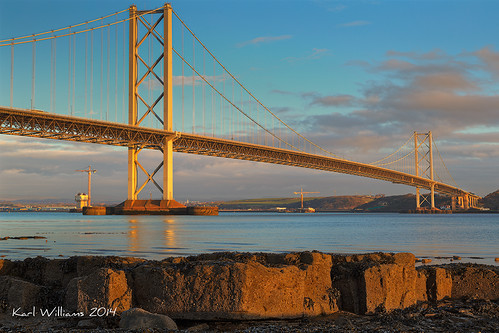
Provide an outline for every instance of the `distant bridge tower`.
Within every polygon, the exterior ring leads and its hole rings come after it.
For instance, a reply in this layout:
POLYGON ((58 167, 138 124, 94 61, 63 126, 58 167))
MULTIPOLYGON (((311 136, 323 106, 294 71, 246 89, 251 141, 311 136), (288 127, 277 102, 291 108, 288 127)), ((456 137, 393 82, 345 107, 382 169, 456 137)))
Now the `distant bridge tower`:
MULTIPOLYGON (((139 126, 147 116, 157 118, 163 125, 163 130, 172 131, 172 90, 173 86, 172 63, 172 8, 170 4, 165 4, 163 8, 152 12, 147 12, 160 17, 154 22, 150 23, 140 16, 144 11, 138 11, 134 4, 129 9, 130 18, 129 27, 129 125, 139 126), (151 105, 139 94, 139 87, 149 80, 156 80, 163 88, 161 93, 151 105), (158 43, 162 44, 163 51, 153 63, 147 64, 148 56, 140 56, 141 45, 147 45, 148 38, 152 39, 150 43, 158 43), (143 103, 147 110, 139 119, 138 103, 143 103), (163 73, 156 74, 155 67, 162 62, 163 64, 163 73), (139 22, 146 32, 139 40, 139 22), (143 64, 148 70, 143 73, 139 73, 139 63, 143 64), (158 111, 161 99, 163 102, 163 110, 158 111), (163 29, 163 37, 158 35, 163 29)), ((162 148, 163 160, 153 172, 148 172, 140 163, 138 157, 142 147, 132 146, 128 148, 128 189, 127 204, 132 205, 146 185, 151 181, 162 193, 161 207, 167 208, 180 205, 173 198, 173 141, 175 134, 170 137, 166 137, 162 148), (138 168, 144 172, 147 178, 143 184, 139 186, 138 181, 138 168), (163 178, 161 186, 153 178, 157 173, 163 167, 163 178)))
POLYGON ((430 205, 431 209, 435 209, 434 182, 433 153, 432 133, 430 131, 426 133, 420 133, 414 132, 414 145, 415 167, 415 175, 419 177, 423 177, 431 180, 431 186, 429 195, 421 195, 419 187, 416 187, 416 209, 421 209, 421 205, 426 202, 430 205))

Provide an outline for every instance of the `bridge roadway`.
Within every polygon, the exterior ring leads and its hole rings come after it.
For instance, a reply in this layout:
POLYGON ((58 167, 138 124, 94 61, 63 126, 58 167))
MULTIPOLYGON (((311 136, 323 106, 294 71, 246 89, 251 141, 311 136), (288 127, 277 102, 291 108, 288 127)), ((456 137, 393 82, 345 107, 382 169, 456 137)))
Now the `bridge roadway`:
POLYGON ((336 172, 367 177, 430 190, 432 182, 436 192, 456 196, 464 196, 479 197, 471 193, 450 185, 405 173, 371 165, 337 158, 266 146, 224 139, 178 132, 173 132, 112 122, 60 115, 34 110, 18 109, 0 106, 0 134, 35 137, 68 141, 83 142, 127 147, 136 146, 144 148, 161 150, 166 140, 173 140, 173 151, 178 152, 278 164, 336 172))

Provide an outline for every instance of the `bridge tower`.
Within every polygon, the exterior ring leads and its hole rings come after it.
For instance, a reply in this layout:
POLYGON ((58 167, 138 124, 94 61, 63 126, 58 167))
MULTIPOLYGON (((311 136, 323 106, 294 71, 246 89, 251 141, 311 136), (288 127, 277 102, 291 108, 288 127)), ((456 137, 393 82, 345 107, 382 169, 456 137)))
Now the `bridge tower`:
POLYGON ((431 131, 424 133, 417 133, 415 130, 414 135, 414 145, 415 167, 415 175, 419 177, 424 177, 432 181, 430 190, 430 194, 424 195, 420 194, 420 187, 416 187, 416 208, 417 210, 421 209, 421 205, 425 203, 425 202, 429 204, 431 209, 435 209, 434 183, 433 154, 433 148, 432 135, 431 131))
MULTIPOLYGON (((154 117, 162 123, 165 131, 172 131, 172 92, 173 86, 172 63, 172 8, 170 4, 166 4, 160 9, 149 13, 158 19, 154 22, 149 22, 139 15, 146 11, 138 11, 134 4, 129 9, 129 106, 129 125, 140 126, 146 117, 154 117), (156 80, 163 88, 160 94, 154 102, 150 104, 139 94, 139 87, 148 80, 156 80), (148 64, 147 60, 152 56, 141 56, 141 48, 149 38, 152 42, 162 44, 162 52, 157 59, 153 58, 154 62, 148 64), (139 118, 138 109, 138 103, 143 103, 148 110, 139 118), (148 70, 144 74, 139 74, 139 66, 141 62, 148 70), (156 74, 155 70, 162 61, 163 73, 156 74), (139 27, 145 28, 145 34, 139 37, 139 27), (162 99, 163 109, 158 111, 162 99), (163 36, 159 35, 162 29, 163 36)), ((148 172, 139 162, 139 153, 145 147, 133 146, 128 147, 128 194, 125 206, 132 207, 137 200, 139 194, 148 183, 152 182, 162 194, 161 208, 171 208, 186 207, 173 200, 173 141, 175 134, 166 137, 162 148, 163 160, 153 172, 148 172), (154 177, 162 167, 163 169, 163 179, 161 185, 156 182, 154 177), (139 187, 138 179, 139 168, 147 178, 139 187)))

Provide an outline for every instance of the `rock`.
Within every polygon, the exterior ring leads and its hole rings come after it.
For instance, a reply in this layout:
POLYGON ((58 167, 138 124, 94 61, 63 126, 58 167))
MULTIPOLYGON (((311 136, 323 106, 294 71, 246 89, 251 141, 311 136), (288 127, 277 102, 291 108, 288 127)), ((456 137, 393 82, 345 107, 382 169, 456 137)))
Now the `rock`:
POLYGON ((379 311, 390 311, 394 309, 407 307, 417 302, 426 300, 426 277, 415 270, 415 257, 411 254, 397 254, 390 257, 386 254, 381 254, 378 262, 373 261, 372 256, 366 260, 366 256, 359 260, 355 258, 342 264, 332 265, 332 287, 339 290, 340 296, 339 309, 359 314, 372 313, 379 311))
POLYGON ((499 269, 492 266, 469 265, 463 264, 456 264, 456 266, 450 267, 447 268, 452 276, 452 298, 471 297, 475 297, 483 299, 498 300, 499 298, 499 269))
POLYGON ((424 258, 426 259, 422 259, 422 261, 420 261, 424 264, 433 262, 432 261, 432 260, 428 258, 424 258))
POLYGON ((109 268, 117 270, 121 270, 125 268, 132 267, 138 264, 145 262, 144 259, 129 257, 124 257, 108 256, 104 257, 98 256, 80 256, 75 258, 76 260, 76 264, 77 276, 82 277, 90 274, 94 272, 100 268, 109 268))
POLYGON ((207 324, 205 323, 197 325, 193 326, 192 326, 186 329, 187 332, 197 332, 206 331, 210 329, 210 326, 207 324))
POLYGON ((499 261, 499 257, 497 257, 496 256, 495 261, 499 261))
POLYGON ((131 308, 132 302, 132 292, 128 285, 124 271, 117 271, 107 268, 100 268, 88 276, 75 278, 70 281, 66 290, 64 305, 68 311, 77 311, 82 312, 86 315, 90 314, 92 308, 98 308, 103 307, 112 311, 116 310, 116 314, 120 313, 131 308))
POLYGON ((76 271, 76 263, 74 259, 55 259, 49 261, 45 263, 43 272, 41 278, 44 285, 52 286, 61 287, 65 288, 71 280, 77 276, 76 271))
POLYGON ((338 311, 338 304, 339 292, 332 287, 331 275, 332 259, 330 255, 324 254, 317 252, 303 252, 301 256, 301 261, 305 263, 305 259, 308 264, 305 268, 304 289, 303 293, 304 307, 303 311, 305 315, 310 316, 327 315, 338 311))
MULTIPOLYGON (((17 278, 9 276, 0 276, 0 300, 5 300, 6 302, 4 310, 11 311, 14 309, 20 308, 19 312, 29 312, 34 307, 41 305, 40 295, 42 291, 42 287, 26 281, 21 280, 17 278)), ((0 311, 2 308, 1 303, 0 305, 0 311)))
POLYGON ((83 319, 85 320, 80 320, 77 325, 77 328, 80 329, 93 329, 98 327, 98 326, 93 319, 83 319))
POLYGON ((268 256, 264 255, 240 255, 229 254, 224 257, 209 254, 191 258, 182 263, 163 262, 163 266, 149 264, 140 266, 133 270, 134 290, 137 307, 156 313, 167 314, 173 318, 196 320, 237 319, 289 318, 333 313, 337 311, 335 291, 331 288, 331 256, 316 252, 304 252, 304 253, 268 256), (265 263, 270 256, 272 264, 265 263), (285 262, 293 262, 297 264, 282 264, 285 262))
POLYGON ((390 311, 394 309, 403 308, 415 304, 417 300, 414 293, 416 284, 417 273, 414 267, 412 269, 398 265, 390 264, 386 264, 372 267, 366 270, 363 275, 363 279, 365 291, 365 313, 373 313, 377 311, 390 311))
POLYGON ((130 329, 148 329, 155 328, 173 330, 177 330, 178 328, 174 321, 172 319, 165 315, 151 313, 139 308, 133 308, 126 311, 121 314, 121 319, 119 323, 119 328, 130 329))
POLYGON ((434 302, 444 299, 446 297, 451 297, 452 285, 452 278, 450 274, 446 270, 442 268, 431 268, 427 270, 428 274, 427 283, 426 285, 427 289, 428 300, 434 302))
POLYGON ((453 256, 452 259, 455 260, 460 260, 463 259, 459 256, 453 256))
POLYGON ((5 275, 9 275, 11 272, 14 265, 15 264, 11 261, 7 259, 0 259, 0 276, 5 275))
POLYGON ((410 267, 414 267, 416 258, 415 257, 412 253, 397 253, 393 255, 394 263, 400 265, 410 267))

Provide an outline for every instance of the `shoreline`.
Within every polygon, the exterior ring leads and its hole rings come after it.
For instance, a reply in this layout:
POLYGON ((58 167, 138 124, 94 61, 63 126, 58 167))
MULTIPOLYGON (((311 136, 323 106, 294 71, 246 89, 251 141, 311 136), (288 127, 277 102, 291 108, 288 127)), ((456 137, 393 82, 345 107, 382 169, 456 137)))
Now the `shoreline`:
POLYGON ((170 257, 159 261, 128 257, 99 256, 77 256, 64 259, 29 258, 19 261, 0 259, 0 329, 39 325, 62 330, 89 326, 117 330, 131 309, 140 308, 151 314, 169 316, 182 328, 200 325, 201 331, 219 330, 230 331, 255 328, 270 332, 276 327, 283 331, 316 331, 347 332, 351 328, 373 325, 383 325, 387 318, 407 327, 407 318, 438 319, 445 309, 446 317, 453 313, 483 326, 482 332, 499 327, 499 266, 457 263, 441 265, 424 265, 416 267, 414 254, 406 253, 376 253, 349 255, 334 255, 313 251, 286 253, 241 253, 235 252, 213 253, 187 257, 170 257), (40 308, 47 310, 55 311, 72 318, 60 318, 56 321, 41 316, 40 308), (108 309, 107 316, 91 317, 91 309, 108 309), (28 313, 27 318, 16 318, 20 313, 28 313), (470 315, 462 314, 462 309, 467 309, 470 315), (485 308, 489 309, 487 313, 479 312, 485 308), (10 312, 19 309, 15 316, 10 312))

